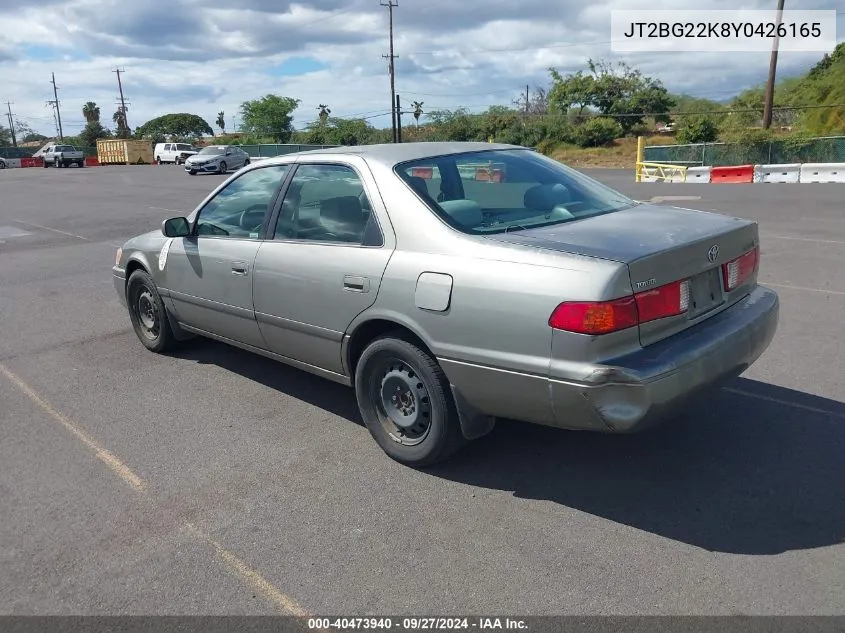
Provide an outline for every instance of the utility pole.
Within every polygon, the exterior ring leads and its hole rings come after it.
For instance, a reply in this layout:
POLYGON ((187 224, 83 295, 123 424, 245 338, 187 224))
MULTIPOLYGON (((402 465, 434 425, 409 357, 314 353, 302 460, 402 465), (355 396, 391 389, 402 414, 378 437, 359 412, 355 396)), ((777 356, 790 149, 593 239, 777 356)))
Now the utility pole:
POLYGON ((389 55, 383 57, 389 58, 389 66, 391 94, 392 130, 393 138, 393 142, 397 143, 397 113, 395 107, 396 98, 395 91, 395 66, 394 61, 396 57, 394 53, 393 26, 393 8, 398 6, 398 0, 389 0, 380 2, 381 6, 385 6, 388 8, 389 18, 389 55))
POLYGON ((11 102, 6 102, 8 110, 8 116, 9 126, 11 134, 13 145, 14 147, 18 147, 17 146, 15 131, 13 118, 13 114, 11 111, 11 102))
POLYGON ((396 95, 395 101, 396 113, 396 141, 394 142, 400 143, 402 142, 401 121, 401 111, 400 96, 396 95))
POLYGON ((526 85, 525 98, 525 114, 527 115, 529 112, 529 99, 530 101, 529 92, 529 85, 526 85))
POLYGON ((54 96, 54 100, 52 103, 54 104, 57 117, 57 122, 59 134, 60 141, 64 142, 63 135, 61 119, 59 102, 57 94, 58 89, 56 85, 55 78, 55 74, 51 72, 52 76, 52 80, 51 82, 53 86, 54 96))
POLYGON ((129 132, 129 128, 127 116, 126 111, 126 106, 122 89, 121 72, 125 72, 125 69, 118 68, 112 71, 116 73, 118 82, 120 98, 120 110, 122 114, 123 124, 128 135, 129 132))
POLYGON ((779 42, 779 36, 777 33, 782 20, 782 14, 784 7, 784 0, 778 0, 777 19, 777 26, 770 60, 770 64, 765 96, 765 101, 762 125, 763 129, 768 129, 771 125, 776 72, 779 42))

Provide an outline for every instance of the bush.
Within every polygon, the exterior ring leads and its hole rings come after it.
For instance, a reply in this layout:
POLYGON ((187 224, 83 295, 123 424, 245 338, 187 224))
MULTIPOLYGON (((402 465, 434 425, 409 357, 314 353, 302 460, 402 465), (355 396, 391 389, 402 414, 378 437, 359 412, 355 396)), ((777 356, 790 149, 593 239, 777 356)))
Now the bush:
POLYGON ((702 116, 691 117, 685 121, 678 131, 676 138, 677 144, 690 144, 714 142, 718 136, 718 128, 716 123, 711 118, 702 116))
POLYGON ((623 135, 622 126, 615 119, 604 117, 598 117, 590 120, 575 130, 575 140, 578 145, 582 147, 596 147, 606 145, 623 135))

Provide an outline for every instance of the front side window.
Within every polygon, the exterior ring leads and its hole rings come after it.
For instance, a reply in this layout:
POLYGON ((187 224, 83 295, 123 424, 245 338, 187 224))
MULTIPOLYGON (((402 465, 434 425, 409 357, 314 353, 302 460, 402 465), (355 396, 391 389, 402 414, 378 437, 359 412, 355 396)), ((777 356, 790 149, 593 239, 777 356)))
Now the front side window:
POLYGON ((224 154, 224 149, 220 147, 205 147, 198 153, 204 155, 220 155, 224 154))
POLYGON ((346 244, 364 244, 366 229, 377 230, 369 201, 360 178, 353 168, 347 166, 307 164, 298 167, 284 199, 275 232, 275 239, 348 243, 346 244))
POLYGON ((570 222, 635 206, 636 202, 580 173, 540 154, 527 150, 495 150, 443 156, 402 163, 395 168, 396 173, 417 193, 430 208, 454 228, 470 234, 490 234, 570 222))
POLYGON ((264 228, 265 219, 278 188, 289 169, 289 165, 275 165, 248 171, 225 187, 200 210, 195 231, 197 235, 205 235, 257 239, 264 228))

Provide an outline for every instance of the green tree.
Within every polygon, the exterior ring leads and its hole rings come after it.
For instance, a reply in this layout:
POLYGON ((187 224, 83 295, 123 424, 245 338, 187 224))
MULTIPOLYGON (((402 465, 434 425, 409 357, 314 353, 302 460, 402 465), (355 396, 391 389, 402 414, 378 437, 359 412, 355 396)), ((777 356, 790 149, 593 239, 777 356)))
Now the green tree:
POLYGON ((80 146, 87 148, 92 148, 96 147, 98 139, 111 137, 112 135, 110 131, 102 126, 102 124, 98 121, 91 121, 85 125, 84 129, 78 136, 80 146))
POLYGON ((194 141, 205 135, 213 135, 213 131, 209 124, 200 116, 187 113, 171 113, 156 118, 146 122, 136 130, 136 135, 142 138, 150 140, 155 143, 170 139, 182 139, 190 141, 194 141))
POLYGON ((7 146, 11 145, 11 131, 7 128, 0 125, 0 146, 7 146))
POLYGON ((644 75, 638 70, 623 62, 612 64, 601 60, 596 62, 591 59, 588 63, 589 74, 580 71, 562 77, 555 69, 549 69, 553 82, 549 95, 549 103, 559 112, 567 112, 570 107, 578 106, 580 115, 588 107, 593 108, 606 117, 616 118, 624 134, 643 122, 646 116, 652 116, 657 121, 669 122, 669 111, 675 104, 674 100, 659 80, 644 75))
POLYGON ((116 128, 116 137, 123 139, 130 137, 130 131, 127 125, 126 113, 119 107, 112 116, 112 120, 115 124, 116 128))
POLYGON ((676 137, 677 143, 682 144, 689 144, 713 142, 717 139, 719 131, 717 124, 710 116, 697 115, 686 117, 678 130, 676 137))
POLYGON ((413 114, 417 127, 419 124, 419 120, 423 112, 423 106, 424 102, 418 101, 413 101, 412 104, 413 110, 413 114))
POLYGON ((242 123, 241 127, 243 131, 271 137, 278 143, 286 143, 290 138, 293 131, 293 113, 300 104, 301 100, 272 94, 268 94, 262 98, 243 102, 240 108, 242 123))
POLYGON ((224 111, 220 111, 217 116, 216 125, 221 129, 221 133, 225 133, 225 115, 224 111))
POLYGON ((320 121, 324 124, 326 123, 328 119, 331 112, 330 108, 324 104, 320 104, 317 108, 319 112, 318 116, 320 121))
POLYGON ((582 147, 595 147, 609 144, 622 135, 622 127, 619 122, 611 118, 601 117, 597 117, 591 119, 578 128, 575 132, 575 140, 582 147))

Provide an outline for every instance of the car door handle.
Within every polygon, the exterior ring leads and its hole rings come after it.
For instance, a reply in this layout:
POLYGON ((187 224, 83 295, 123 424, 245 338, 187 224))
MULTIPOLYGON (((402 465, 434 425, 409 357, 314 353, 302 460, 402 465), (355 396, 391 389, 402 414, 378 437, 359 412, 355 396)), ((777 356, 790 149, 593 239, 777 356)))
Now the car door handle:
POLYGON ((248 265, 244 262, 232 262, 231 268, 232 270, 232 274, 236 275, 245 276, 248 274, 248 265))
POLYGON ((345 275, 343 281, 344 290, 354 292, 368 293, 370 285, 369 279, 365 277, 359 276, 345 275))

